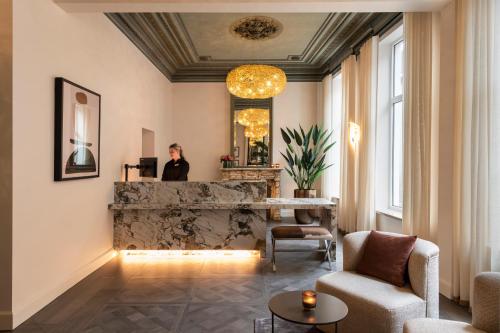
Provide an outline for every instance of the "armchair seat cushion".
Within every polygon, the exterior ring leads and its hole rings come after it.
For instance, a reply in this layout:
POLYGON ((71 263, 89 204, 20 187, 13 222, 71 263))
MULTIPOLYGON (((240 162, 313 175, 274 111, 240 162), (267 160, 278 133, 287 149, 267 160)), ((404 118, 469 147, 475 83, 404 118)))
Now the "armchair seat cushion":
POLYGON ((486 333, 483 331, 475 328, 471 325, 463 322, 456 321, 435 319, 429 318, 422 318, 418 319, 414 319, 407 321, 404 325, 403 333, 470 333, 486 333))
POLYGON ((426 304, 424 300, 416 295, 409 286, 399 287, 379 279, 347 271, 342 271, 325 275, 319 278, 316 283, 316 290, 338 297, 347 304, 349 311, 347 318, 340 323, 341 331, 358 332, 401 332, 404 322, 408 319, 426 317, 426 304))

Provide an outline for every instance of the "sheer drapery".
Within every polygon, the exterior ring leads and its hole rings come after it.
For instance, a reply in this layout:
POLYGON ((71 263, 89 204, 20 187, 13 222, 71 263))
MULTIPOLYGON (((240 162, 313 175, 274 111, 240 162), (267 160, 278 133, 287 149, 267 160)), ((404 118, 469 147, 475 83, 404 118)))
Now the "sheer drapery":
POLYGON ((341 132, 341 146, 340 193, 338 215, 338 228, 346 232, 352 232, 356 231, 357 195, 357 168, 356 147, 350 144, 349 133, 349 124, 356 121, 356 57, 352 54, 341 63, 342 87, 342 109, 341 132))
POLYGON ((357 98, 356 117, 357 123, 360 127, 360 139, 358 149, 358 187, 357 220, 356 231, 376 229, 375 192, 375 152, 376 130, 376 95, 377 73, 378 38, 376 35, 362 45, 358 59, 357 82, 357 98))
POLYGON ((375 151, 376 129, 376 93, 378 41, 378 37, 373 37, 364 43, 360 50, 359 59, 352 55, 342 62, 341 68, 342 90, 342 115, 340 188, 339 211, 339 228, 346 232, 375 229, 376 225, 375 198, 375 151), (358 143, 351 142, 350 137, 351 122, 359 126, 360 134, 358 143))
MULTIPOLYGON (((322 84, 323 99, 322 120, 322 126, 326 129, 333 130, 332 117, 333 116, 332 111, 332 98, 333 94, 332 81, 333 77, 331 73, 323 79, 322 84)), ((333 196, 334 168, 330 167, 325 170, 321 178, 321 183, 322 197, 331 200, 333 196)), ((333 150, 332 148, 326 156, 325 161, 326 165, 330 165, 334 163, 339 163, 334 158, 333 150)), ((334 141, 333 134, 330 138, 330 143, 334 141)))
POLYGON ((474 275, 491 269, 491 252, 492 248, 489 235, 495 216, 490 216, 495 210, 491 210, 499 199, 498 188, 491 187, 490 181, 495 181, 497 165, 492 167, 491 163, 497 161, 492 155, 495 151, 492 129, 498 126, 491 121, 497 119, 499 110, 493 109, 493 64, 494 0, 457 0, 457 66, 455 135, 453 237, 453 262, 452 295, 464 302, 470 301, 474 275))
POLYGON ((404 13, 405 62, 404 109, 405 114, 404 121, 404 175, 403 206, 403 233, 417 235, 421 238, 435 240, 436 220, 431 212, 433 202, 431 184, 433 177, 432 171, 433 153, 432 149, 438 149, 438 145, 433 138, 433 115, 438 113, 433 111, 433 106, 438 104, 433 101, 433 90, 437 89, 437 77, 432 74, 438 71, 433 51, 433 13, 404 13))

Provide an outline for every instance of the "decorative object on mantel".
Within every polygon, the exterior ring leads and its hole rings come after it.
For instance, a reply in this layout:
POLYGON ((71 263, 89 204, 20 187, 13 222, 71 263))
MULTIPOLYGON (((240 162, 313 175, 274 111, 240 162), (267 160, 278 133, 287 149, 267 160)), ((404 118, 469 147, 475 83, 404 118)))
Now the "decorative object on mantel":
POLYGON ((229 72, 226 78, 227 87, 230 93, 241 98, 252 99, 266 99, 280 94, 285 88, 287 81, 285 72, 279 68, 274 66, 253 64, 251 65, 243 65, 235 68, 229 72))
MULTIPOLYGON (((310 128, 306 133, 299 124, 300 133, 294 129, 292 130, 287 127, 285 131, 282 127, 281 132, 283 139, 287 145, 286 154, 281 153, 288 165, 285 169, 295 182, 298 188, 294 190, 294 197, 299 198, 312 198, 316 197, 316 190, 311 188, 315 181, 330 165, 325 164, 326 153, 336 142, 329 143, 332 131, 325 130, 315 125, 310 128)), ((304 210, 295 210, 295 216, 297 223, 304 224, 311 224, 317 216, 317 212, 304 210)))
POLYGON ((233 156, 229 155, 222 155, 220 158, 221 163, 223 164, 223 168, 229 168, 233 166, 234 158, 233 156))
POLYGON ((100 163, 100 95, 92 91, 61 77, 56 77, 55 82, 55 124, 54 147, 54 181, 60 181, 87 178, 99 177, 100 163))

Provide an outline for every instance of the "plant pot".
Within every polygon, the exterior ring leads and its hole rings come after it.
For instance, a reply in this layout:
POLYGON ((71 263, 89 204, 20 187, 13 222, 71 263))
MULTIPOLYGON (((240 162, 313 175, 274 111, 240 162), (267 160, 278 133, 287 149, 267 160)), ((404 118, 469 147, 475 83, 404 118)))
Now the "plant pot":
MULTIPOLYGON (((294 212, 295 219, 298 224, 311 224, 314 222, 319 221, 319 211, 316 209, 295 209, 294 212)), ((316 189, 294 189, 294 198, 316 198, 316 189)))

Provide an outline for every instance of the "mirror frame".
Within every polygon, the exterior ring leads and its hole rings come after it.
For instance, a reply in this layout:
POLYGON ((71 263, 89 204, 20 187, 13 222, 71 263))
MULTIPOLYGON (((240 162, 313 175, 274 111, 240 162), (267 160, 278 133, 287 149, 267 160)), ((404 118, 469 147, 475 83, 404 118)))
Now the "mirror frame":
POLYGON ((230 148, 231 156, 234 151, 234 115, 236 110, 248 108, 258 108, 269 109, 270 118, 269 121, 269 137, 268 160, 268 164, 260 166, 243 166, 241 165, 237 167, 244 168, 270 168, 273 162, 273 98, 263 99, 248 99, 240 98, 230 94, 230 148))

